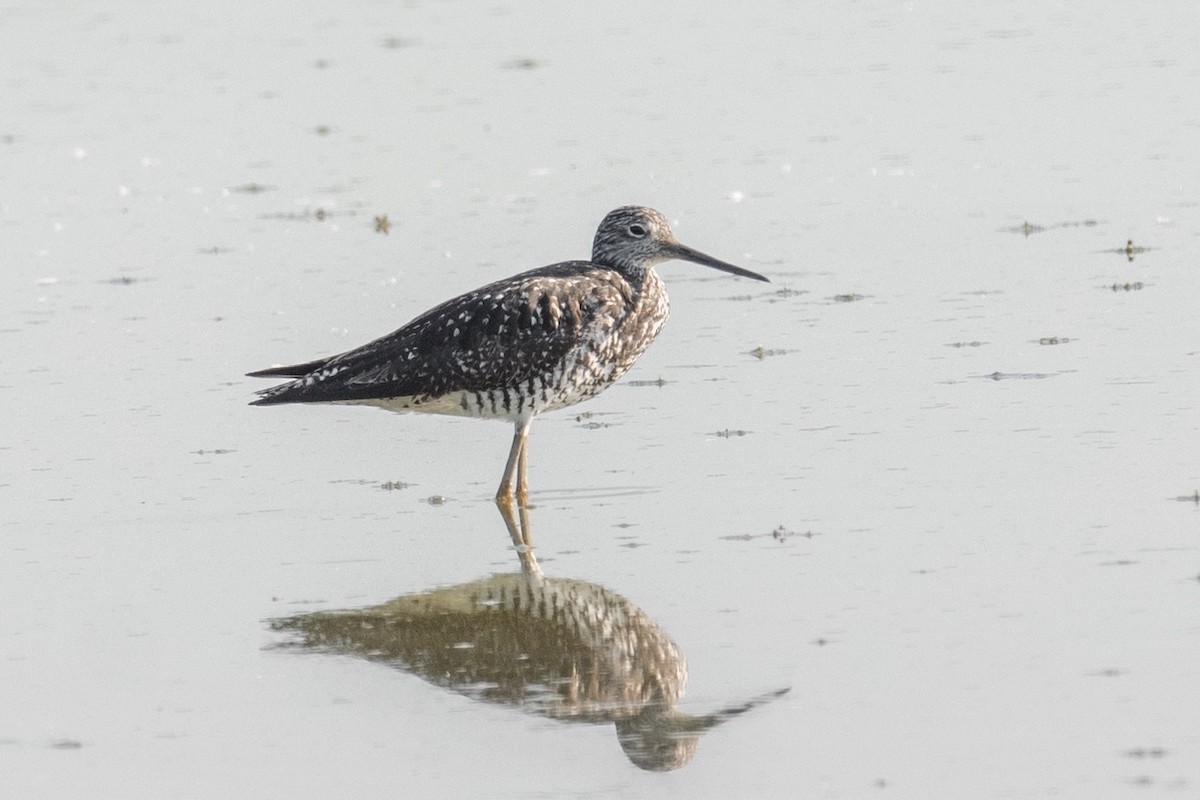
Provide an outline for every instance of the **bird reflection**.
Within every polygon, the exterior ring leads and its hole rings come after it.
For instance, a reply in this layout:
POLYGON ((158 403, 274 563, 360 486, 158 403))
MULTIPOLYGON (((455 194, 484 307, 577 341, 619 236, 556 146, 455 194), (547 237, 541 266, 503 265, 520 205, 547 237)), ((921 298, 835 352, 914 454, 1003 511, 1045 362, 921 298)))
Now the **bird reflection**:
POLYGON ((382 604, 361 609, 314 612, 271 621, 273 629, 295 633, 295 639, 281 646, 354 655, 387 664, 479 701, 517 706, 523 711, 557 720, 615 725, 621 747, 632 762, 645 770, 664 771, 680 768, 692 760, 700 735, 727 720, 789 691, 785 688, 706 715, 687 715, 677 710, 687 677, 686 662, 677 645, 646 614, 627 599, 594 583, 544 576, 533 552, 527 508, 499 505, 518 555, 522 571, 416 594, 403 595, 382 604))

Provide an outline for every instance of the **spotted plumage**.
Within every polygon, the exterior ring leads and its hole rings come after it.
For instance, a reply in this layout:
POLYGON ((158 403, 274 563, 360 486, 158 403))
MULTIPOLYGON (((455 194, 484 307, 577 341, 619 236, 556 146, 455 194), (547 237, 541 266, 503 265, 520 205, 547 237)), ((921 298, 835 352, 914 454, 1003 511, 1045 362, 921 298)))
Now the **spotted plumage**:
POLYGON ((253 405, 292 403, 364 404, 395 410, 512 420, 516 429, 498 501, 514 494, 524 503, 527 490, 525 443, 530 422, 536 414, 568 406, 597 395, 623 375, 660 332, 668 316, 668 297, 653 265, 678 258, 765 282, 765 277, 715 259, 679 244, 664 217, 652 209, 630 206, 608 213, 596 233, 591 261, 570 261, 527 271, 448 300, 394 332, 346 353, 297 365, 267 369, 249 374, 255 377, 288 377, 294 380, 262 391, 253 405))

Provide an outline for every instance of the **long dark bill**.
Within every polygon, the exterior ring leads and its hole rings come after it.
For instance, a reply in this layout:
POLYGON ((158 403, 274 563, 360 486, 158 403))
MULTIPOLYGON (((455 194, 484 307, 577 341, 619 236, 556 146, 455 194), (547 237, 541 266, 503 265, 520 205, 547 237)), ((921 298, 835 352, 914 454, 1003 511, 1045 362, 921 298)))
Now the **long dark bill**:
POLYGON ((770 282, 768 278, 760 274, 719 260, 701 252, 677 243, 670 245, 669 251, 672 257, 713 268, 728 273, 765 282, 770 282))

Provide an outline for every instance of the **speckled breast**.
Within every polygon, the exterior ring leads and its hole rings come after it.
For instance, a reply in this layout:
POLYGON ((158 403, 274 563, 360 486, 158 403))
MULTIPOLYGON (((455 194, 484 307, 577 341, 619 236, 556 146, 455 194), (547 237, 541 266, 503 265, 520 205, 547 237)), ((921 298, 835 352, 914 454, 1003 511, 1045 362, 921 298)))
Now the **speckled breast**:
POLYGON ((547 411, 568 406, 596 396, 622 377, 657 336, 667 321, 669 305, 665 289, 657 274, 650 270, 640 291, 626 314, 599 314, 584 330, 577 344, 547 378, 550 390, 544 393, 536 391, 532 399, 535 412, 547 411))

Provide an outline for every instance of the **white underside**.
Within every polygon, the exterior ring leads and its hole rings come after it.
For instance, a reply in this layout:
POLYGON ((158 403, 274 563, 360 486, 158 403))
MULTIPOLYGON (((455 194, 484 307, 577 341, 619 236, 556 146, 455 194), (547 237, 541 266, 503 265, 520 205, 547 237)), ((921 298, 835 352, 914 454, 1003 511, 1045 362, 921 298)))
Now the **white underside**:
POLYGON ((338 405, 363 405, 398 413, 419 413, 491 419, 513 422, 529 418, 539 412, 561 407, 568 404, 561 404, 539 408, 527 406, 506 411, 502 405, 502 394, 495 391, 495 411, 489 393, 457 392, 437 397, 407 397, 375 398, 360 400, 336 401, 331 404, 338 405), (479 402, 480 397, 484 403, 481 409, 479 402))

